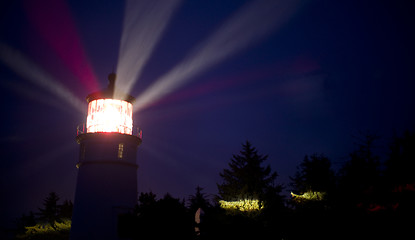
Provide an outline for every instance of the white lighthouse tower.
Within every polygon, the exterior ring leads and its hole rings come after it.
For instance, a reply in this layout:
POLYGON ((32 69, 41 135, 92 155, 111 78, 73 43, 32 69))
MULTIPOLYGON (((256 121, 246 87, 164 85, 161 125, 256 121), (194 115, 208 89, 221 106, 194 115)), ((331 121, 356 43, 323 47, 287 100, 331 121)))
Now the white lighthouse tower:
POLYGON ((77 141, 80 146, 79 160, 77 164, 78 172, 70 237, 74 240, 81 239, 119 239, 117 232, 117 227, 119 216, 133 209, 137 201, 137 168, 136 157, 137 149, 142 141, 141 131, 133 129, 132 113, 134 98, 127 94, 114 93, 114 87, 116 75, 112 73, 108 76, 109 84, 107 89, 89 94, 86 98, 88 105, 88 113, 85 127, 78 128, 77 141))

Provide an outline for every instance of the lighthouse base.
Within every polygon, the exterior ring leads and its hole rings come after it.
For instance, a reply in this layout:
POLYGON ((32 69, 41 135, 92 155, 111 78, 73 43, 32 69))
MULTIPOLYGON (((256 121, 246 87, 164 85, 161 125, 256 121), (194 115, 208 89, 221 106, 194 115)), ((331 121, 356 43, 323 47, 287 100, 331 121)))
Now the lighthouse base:
POLYGON ((132 211, 136 203, 137 195, 137 179, 136 168, 124 165, 106 164, 91 164, 80 167, 78 175, 78 182, 76 192, 70 239, 118 239, 118 216, 132 211))
POLYGON ((130 135, 114 133, 93 133, 76 137, 80 146, 80 159, 77 165, 79 169, 77 179, 71 230, 70 239, 74 240, 93 239, 119 239, 118 228, 118 220, 121 215, 132 212, 137 202, 137 177, 136 152, 140 141, 130 135))

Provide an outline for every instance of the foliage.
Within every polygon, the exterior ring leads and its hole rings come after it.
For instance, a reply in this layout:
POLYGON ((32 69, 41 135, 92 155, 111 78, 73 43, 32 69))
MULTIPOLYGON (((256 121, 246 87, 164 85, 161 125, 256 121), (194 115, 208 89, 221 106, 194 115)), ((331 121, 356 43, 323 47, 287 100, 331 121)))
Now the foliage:
POLYGON ((408 131, 406 131, 402 137, 396 137, 393 141, 390 146, 390 151, 389 156, 386 162, 386 166, 387 166, 385 174, 388 181, 394 185, 400 185, 411 184, 415 183, 415 175, 412 170, 415 169, 415 134, 408 131))
POLYGON ((302 193, 309 192, 326 192, 334 188, 335 180, 335 176, 334 172, 331 168, 331 162, 325 155, 321 154, 314 154, 310 156, 310 157, 306 155, 302 163, 297 167, 297 171, 294 177, 290 178, 292 182, 292 186, 294 187, 293 191, 302 193))
POLYGON ((291 192, 291 196, 292 196, 294 201, 298 203, 301 203, 309 201, 320 201, 324 200, 326 196, 326 192, 321 192, 309 191, 302 194, 295 194, 291 192))
POLYGON ((58 217, 62 218, 71 219, 72 217, 73 204, 72 201, 68 200, 65 200, 62 205, 58 205, 58 210, 59 212, 58 217))
POLYGON ((301 194, 292 194, 292 200, 296 207, 289 216, 291 229, 290 238, 295 239, 309 238, 308 232, 314 231, 323 225, 325 230, 319 238, 336 239, 341 232, 343 238, 360 239, 382 239, 388 236, 394 239, 402 238, 410 233, 411 224, 406 220, 415 213, 413 205, 415 198, 415 179, 410 169, 413 169, 415 156, 415 135, 408 132, 402 137, 395 138, 391 144, 389 157, 383 167, 381 159, 376 153, 376 141, 380 138, 372 134, 364 134, 358 138, 357 147, 349 156, 347 160, 340 169, 337 175, 328 174, 329 164, 322 161, 318 164, 310 164, 314 161, 306 157, 299 166, 296 175, 291 178, 293 189, 298 189, 301 194), (330 206, 319 204, 325 201, 326 197, 330 199, 330 206), (320 196, 321 190, 329 189, 326 195, 320 196), (313 176, 330 179, 325 181, 317 180, 313 176), (324 186, 319 183, 333 183, 333 186, 324 186), (303 231, 294 231, 301 228, 303 231))
POLYGON ((45 240, 54 239, 52 240, 68 239, 71 226, 71 220, 69 219, 65 219, 60 222, 56 222, 52 224, 48 223, 39 223, 33 226, 31 226, 25 227, 26 230, 24 234, 20 234, 15 237, 18 239, 37 240, 37 239, 41 240, 45 240))
POLYGON ((379 136, 371 134, 366 134, 359 138, 357 144, 358 148, 349 154, 349 159, 340 170, 339 178, 338 195, 337 197, 339 201, 340 207, 347 208, 353 208, 359 205, 367 208, 374 200, 381 189, 381 176, 379 156, 374 153, 375 141, 379 139, 379 136))
POLYGON ((36 220, 35 215, 31 210, 28 216, 24 214, 19 218, 16 221, 17 232, 19 233, 23 233, 26 231, 26 227, 32 226, 36 225, 36 220))
POLYGON ((263 200, 266 198, 268 193, 274 191, 277 195, 282 190, 280 185, 275 186, 275 180, 278 175, 275 171, 272 171, 270 165, 263 167, 262 164, 268 157, 267 155, 260 155, 256 149, 248 141, 242 145, 242 149, 238 155, 233 155, 229 164, 228 163, 229 168, 223 170, 220 174, 223 181, 221 184, 217 184, 220 198, 226 201, 238 201, 241 199, 249 198, 263 200))
POLYGON ((156 239, 176 238, 181 239, 192 239, 194 232, 194 214, 190 214, 185 206, 184 201, 173 197, 167 193, 162 199, 156 200, 156 195, 151 192, 149 193, 141 193, 139 197, 139 203, 133 213, 121 217, 119 221, 119 234, 120 238, 137 239, 147 238, 156 239))
POLYGON ((242 199, 238 201, 227 201, 221 200, 219 201, 220 207, 229 210, 235 210, 243 212, 255 212, 260 210, 263 209, 262 203, 257 199, 242 199))
MULTIPOLYGON (((390 153, 383 167, 379 156, 375 154, 375 141, 379 138, 369 134, 360 139, 355 150, 350 155, 337 174, 332 170, 329 158, 322 154, 307 155, 298 166, 295 175, 290 178, 293 192, 289 201, 283 202, 280 185, 275 185, 276 173, 272 171, 269 165, 263 166, 268 157, 260 154, 248 141, 242 145, 242 151, 232 157, 227 169, 221 171, 222 182, 217 186, 221 200, 212 205, 200 186, 196 187, 194 195, 189 196, 187 208, 184 201, 167 194, 159 200, 153 192, 140 194, 138 203, 134 212, 119 216, 119 236, 123 239, 164 239, 168 238, 189 239, 304 239, 312 237, 323 239, 335 239, 339 237, 354 239, 382 239, 393 233, 392 240, 409 236, 413 223, 409 220, 415 213, 415 178, 413 173, 415 154, 415 133, 406 132, 403 136, 394 138, 390 146, 390 153), (204 213, 199 224, 195 224, 195 213, 198 208, 203 208, 204 213), (283 203, 291 203, 290 208, 286 207, 283 203)), ((71 213, 72 204, 69 200, 60 205, 57 193, 50 193, 45 199, 37 220, 34 213, 22 216, 17 223, 22 230, 16 239, 68 239, 70 224, 68 217, 71 213)))
POLYGON ((292 198, 291 204, 293 204, 297 209, 302 208, 326 208, 330 206, 329 197, 335 187, 335 174, 331 167, 331 162, 324 154, 314 154, 310 156, 306 155, 301 163, 297 168, 297 171, 294 177, 290 177, 291 181, 292 190, 298 194, 291 192, 292 198))
POLYGON ((39 210, 38 217, 39 215, 39 220, 49 223, 53 228, 56 222, 60 220, 59 207, 57 202, 58 202, 60 198, 59 197, 56 193, 52 191, 49 194, 44 200, 43 204, 44 208, 39 208, 39 210))
POLYGON ((379 156, 375 155, 373 150, 374 146, 374 142, 380 138, 375 135, 367 134, 362 137, 357 144, 358 149, 350 153, 349 156, 350 160, 343 166, 340 172, 340 176, 342 181, 355 185, 360 185, 361 188, 365 188, 369 185, 371 185, 376 181, 377 181, 380 175, 379 167, 380 165, 379 160, 379 156))
POLYGON ((199 186, 197 186, 195 190, 196 190, 195 195, 191 195, 189 198, 189 202, 190 204, 189 208, 190 212, 196 212, 196 210, 200 208, 206 210, 213 206, 211 206, 211 204, 207 198, 205 193, 201 192, 203 191, 203 188, 199 186))
POLYGON ((156 195, 150 191, 151 192, 145 193, 142 192, 139 197, 140 206, 139 204, 138 207, 142 208, 142 209, 153 205, 157 202, 156 199, 156 195))
POLYGON ((68 239, 70 230, 73 205, 71 201, 65 200, 63 204, 57 203, 60 199, 57 193, 52 191, 48 195, 43 201, 43 208, 38 208, 40 212, 36 213, 30 212, 29 216, 24 215, 17 220, 17 230, 16 239, 68 239), (38 216, 36 219, 35 215, 38 216))

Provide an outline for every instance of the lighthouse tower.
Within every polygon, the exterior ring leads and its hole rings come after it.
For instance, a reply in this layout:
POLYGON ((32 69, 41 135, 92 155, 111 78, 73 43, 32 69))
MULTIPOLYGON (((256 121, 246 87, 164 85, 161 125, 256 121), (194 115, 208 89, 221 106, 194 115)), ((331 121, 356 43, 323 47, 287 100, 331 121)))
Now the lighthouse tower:
POLYGON ((137 149, 142 141, 141 131, 133 129, 132 112, 132 105, 135 99, 129 95, 114 92, 114 87, 116 75, 112 73, 108 75, 109 84, 107 89, 89 94, 86 98, 88 105, 88 113, 85 126, 79 127, 76 139, 80 147, 79 160, 77 164, 78 172, 70 239, 118 239, 117 226, 120 215, 129 212, 135 206, 137 199, 137 168, 136 157, 137 149))

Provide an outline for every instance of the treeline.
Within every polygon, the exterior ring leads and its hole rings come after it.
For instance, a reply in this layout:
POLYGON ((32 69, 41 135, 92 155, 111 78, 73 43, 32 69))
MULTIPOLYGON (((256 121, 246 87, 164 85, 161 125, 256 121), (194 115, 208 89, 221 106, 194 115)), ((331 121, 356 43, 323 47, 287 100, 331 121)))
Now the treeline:
POLYGON ((381 150, 388 152, 386 159, 381 160, 376 153, 378 136, 369 134, 358 137, 357 148, 349 154, 348 158, 336 173, 332 168, 328 157, 322 154, 315 154, 305 157, 303 161, 297 168, 296 174, 291 178, 292 198, 286 202, 292 207, 292 216, 297 220, 303 231, 298 232, 290 236, 299 239, 308 235, 304 232, 315 232, 314 236, 323 236, 327 238, 378 239, 403 239, 408 237, 415 222, 411 217, 415 212, 415 174, 410 170, 415 168, 415 133, 406 132, 400 137, 395 137, 386 149, 381 150), (316 229, 321 229, 317 235, 316 229))
POLYGON ((193 195, 187 201, 173 198, 169 194, 157 201, 153 193, 142 193, 135 211, 120 221, 120 234, 125 237, 138 240, 144 236, 160 239, 177 237, 183 239, 304 239, 308 238, 329 239, 395 239, 406 238, 412 235, 415 195, 415 133, 405 132, 402 136, 394 138, 387 148, 379 152, 388 152, 386 159, 382 160, 377 154, 379 137, 371 134, 365 134, 358 137, 355 150, 351 152, 337 171, 333 170, 330 158, 323 154, 313 154, 306 156, 299 165, 288 186, 277 183, 278 174, 266 162, 269 156, 260 154, 249 142, 244 143, 240 152, 232 156, 227 168, 220 173, 222 180, 218 185, 218 195, 209 199, 199 186, 193 195), (284 188, 293 192, 289 198, 282 194, 284 188))
MULTIPOLYGON (((378 137, 370 134, 362 135, 356 145, 356 149, 351 152, 337 171, 333 170, 332 163, 328 156, 321 154, 313 154, 306 156, 298 166, 288 185, 284 186, 278 182, 278 173, 267 164, 268 156, 260 154, 249 142, 244 143, 240 152, 232 156, 226 169, 219 173, 223 181, 217 183, 218 195, 208 196, 199 185, 194 194, 187 199, 177 199, 168 194, 159 199, 151 192, 140 194, 136 208, 129 213, 119 216, 118 227, 120 239, 164 239, 168 238, 189 239, 270 239, 304 239, 308 238, 329 239, 398 239, 412 236, 415 196, 415 133, 406 132, 401 136, 395 137, 386 150, 388 156, 382 162, 375 150, 378 137), (281 193, 285 189, 291 191, 292 195, 288 197, 281 193)), ((60 218, 43 216, 43 221, 58 222, 60 218)), ((44 207, 43 213, 50 212, 44 207)))
POLYGON ((371 134, 359 135, 355 150, 351 152, 338 171, 333 170, 330 158, 323 154, 313 154, 306 156, 299 165, 288 186, 284 186, 277 181, 278 175, 266 162, 269 156, 260 154, 249 142, 244 143, 240 152, 232 156, 227 168, 220 173, 222 180, 218 185, 218 195, 208 199, 199 186, 187 202, 167 196, 157 201, 153 193, 142 193, 135 211, 120 221, 120 233, 132 239, 138 239, 144 236, 159 239, 175 237, 183 239, 269 239, 304 239, 308 238, 331 239, 396 239, 405 238, 412 235, 415 195, 415 134, 407 131, 401 136, 395 137, 388 147, 379 152, 389 152, 383 162, 377 154, 379 137, 371 134), (289 198, 281 193, 284 188, 293 192, 289 198))
POLYGON ((39 239, 52 239, 57 240, 69 239, 69 234, 73 207, 73 203, 69 200, 65 200, 60 204, 60 198, 57 193, 52 191, 48 195, 43 202, 43 206, 39 208, 35 213, 31 211, 28 215, 24 214, 16 220, 16 228, 14 234, 16 239, 29 239, 34 240, 39 239))

